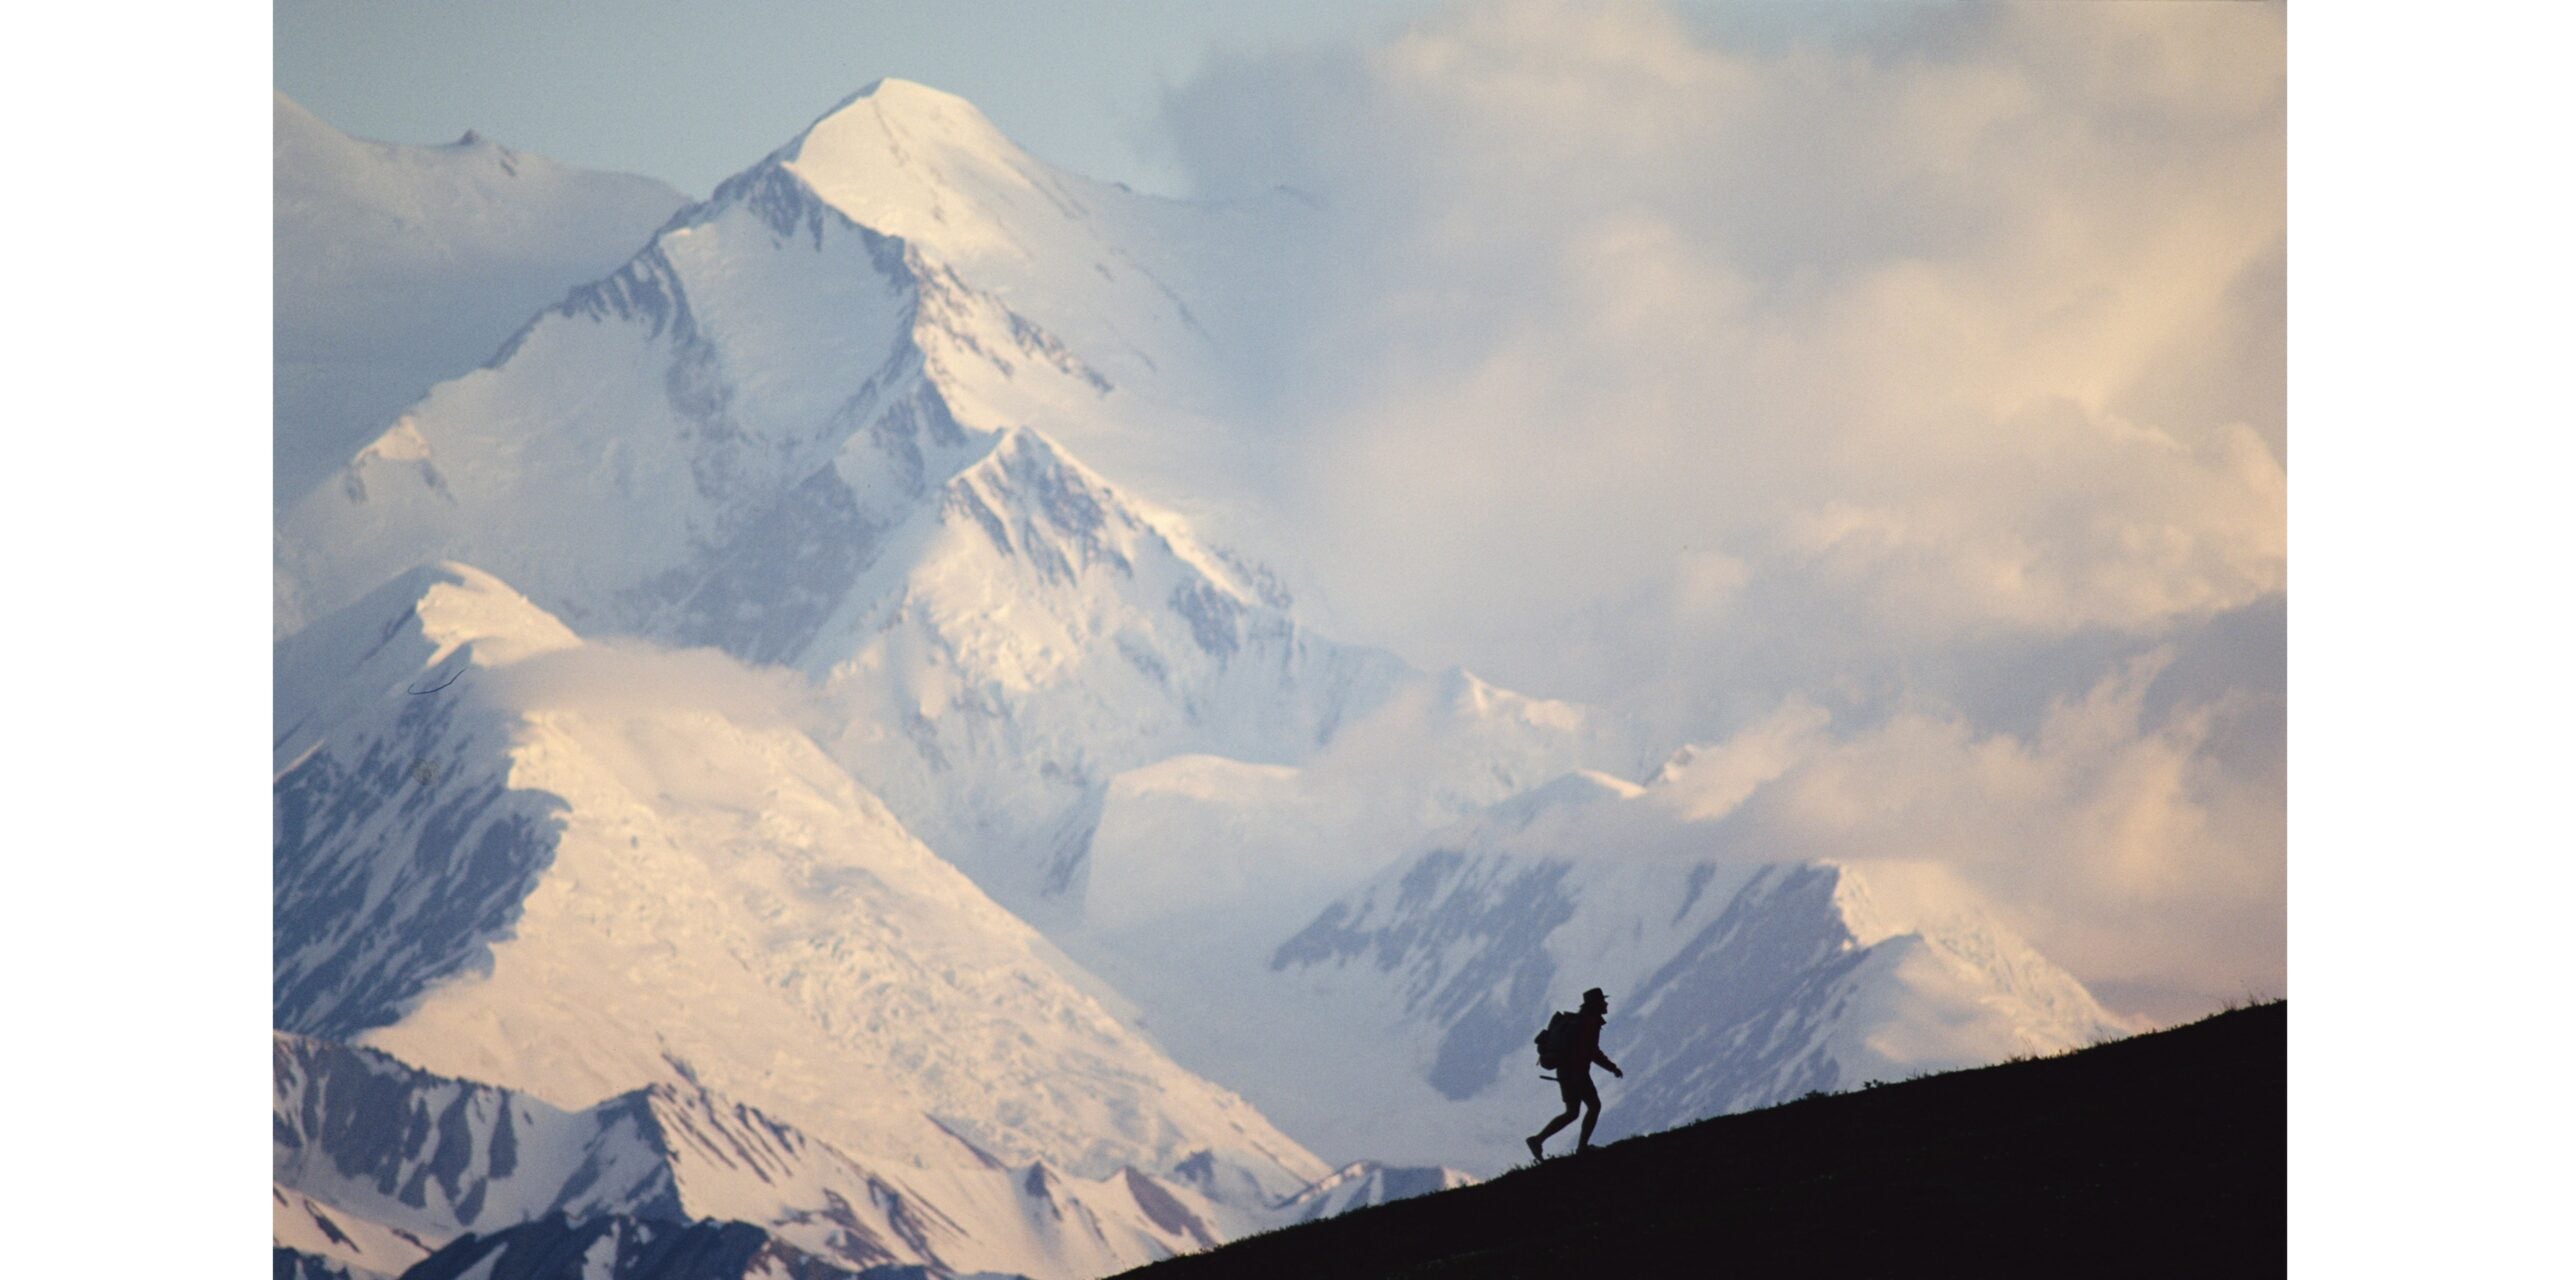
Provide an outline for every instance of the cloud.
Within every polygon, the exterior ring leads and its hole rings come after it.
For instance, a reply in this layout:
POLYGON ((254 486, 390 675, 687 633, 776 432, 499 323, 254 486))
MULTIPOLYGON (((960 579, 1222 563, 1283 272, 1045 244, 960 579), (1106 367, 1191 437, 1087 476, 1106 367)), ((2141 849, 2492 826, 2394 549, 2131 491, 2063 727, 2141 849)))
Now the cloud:
POLYGON ((1451 7, 1376 47, 1219 54, 1166 99, 1166 140, 1207 196, 1293 186, 1323 207, 1315 240, 1269 258, 1259 421, 1272 546, 1331 629, 1533 693, 1639 710, 1684 737, 1727 743, 1772 770, 1776 748, 1804 751, 1723 821, 1780 849, 1897 851, 1945 860, 1987 885, 2055 957, 2100 981, 2226 992, 2282 972, 2285 214, 2284 14, 2280 6, 1733 6, 1520 1, 1451 7))
POLYGON ((2179 707, 2165 717, 2146 711, 2150 687, 2171 656, 2164 649, 2119 670, 2079 697, 2058 701, 2032 736, 1981 732, 1954 714, 1908 711, 1873 729, 1828 740, 1754 793, 1735 813, 1726 838, 1760 857, 1919 858, 1958 869, 2067 969, 2094 980, 2196 988, 2200 995, 2281 989, 2284 974, 2282 792, 2223 758, 2216 748, 2248 709, 2235 698, 2179 707))
POLYGON ((752 666, 716 649, 663 649, 635 639, 592 640, 569 648, 548 651, 489 670, 484 677, 487 695, 512 709, 526 713, 563 712, 610 718, 717 716, 749 729, 784 727, 806 730, 812 726, 816 699, 804 678, 788 668, 752 666))
POLYGON ((2136 1010, 2166 1019, 2209 1011, 2228 997, 2283 990, 2285 975, 2283 791, 2280 765, 2271 779, 2242 744, 2264 710, 2250 693, 2227 692, 2202 702, 2162 700, 2160 686, 2176 655, 2163 647, 2116 668, 2081 694, 2054 701, 2030 733, 1987 730, 1951 709, 1906 707, 1871 727, 1847 727, 1796 701, 1714 745, 1682 751, 1643 803, 1598 815, 1606 825, 1548 837, 1556 848, 1602 843, 1621 850, 1712 851, 1719 860, 1751 864, 1821 859, 1853 863, 1922 863, 1952 872, 2058 963, 2094 985, 2145 993, 2136 1010))
POLYGON ((1770 35, 1725 45, 1658 5, 1513 3, 1453 8, 1377 49, 1220 56, 1170 98, 1167 127, 1201 189, 1218 194, 1292 184, 1325 202, 1326 232, 1302 257, 1278 259, 1264 431, 1287 439, 1268 502, 1287 515, 1300 571, 1352 628, 1537 692, 1608 698, 1624 655, 1559 643, 1554 617, 1658 602, 1636 644, 1673 643, 1752 623, 1727 609, 1743 581, 1800 577, 1912 645, 1962 643, 1987 631, 2169 630, 2278 591, 2284 555, 2282 421, 2214 417, 2216 410, 2281 408, 2281 351, 2203 345, 2281 326, 2283 116, 2281 14, 2039 7, 1964 19, 1933 43, 1906 31, 1770 35))

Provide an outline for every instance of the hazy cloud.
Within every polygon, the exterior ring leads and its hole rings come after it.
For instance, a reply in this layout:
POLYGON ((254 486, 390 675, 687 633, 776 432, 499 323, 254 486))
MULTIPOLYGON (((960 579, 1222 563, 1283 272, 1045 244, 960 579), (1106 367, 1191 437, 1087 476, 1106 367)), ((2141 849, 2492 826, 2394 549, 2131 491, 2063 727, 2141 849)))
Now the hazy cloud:
POLYGON ((2279 6, 1761 6, 1708 9, 1531 1, 1452 7, 1379 47, 1221 55, 1168 95, 1168 139, 1205 195, 1294 186, 1322 204, 1324 233, 1301 253, 1274 255, 1264 421, 1266 499, 1292 536, 1271 539, 1334 628, 1531 692, 1643 709, 1702 741, 1726 737, 1791 704, 1832 714, 1829 753, 1756 804, 1770 833, 1881 832, 1896 812, 1908 838, 1991 874, 2058 956, 2128 975, 2157 965, 2123 911, 2204 921, 2225 891, 2257 934, 2189 972, 2281 967, 2281 736, 2228 729, 2282 703, 2280 664, 2220 660, 2215 647, 2267 645, 2270 628, 2220 626, 2226 616, 2283 609, 2284 14, 2279 6), (2238 683, 2181 692, 2184 721, 2141 711, 2150 668, 2125 664, 2165 644, 2188 671, 2227 670, 2238 683))
POLYGON ((1870 605, 1866 620, 1926 643, 1983 629, 2161 628, 2249 603, 2282 585, 2282 423, 2207 415, 2280 404, 2280 347, 2243 363, 2202 341, 2281 329, 2282 198, 2281 14, 2046 6, 1963 23, 1958 43, 1896 52, 1808 37, 1721 48, 1660 6, 1520 3, 1456 8, 1379 49, 1218 58, 1172 98, 1169 127, 1204 190, 1299 186, 1327 203, 1329 236, 1305 259, 1274 264, 1305 283, 1274 316, 1270 432, 1290 438, 1273 496, 1313 537, 1305 572, 1351 622, 1538 692, 1604 693, 1591 671, 1544 648, 1553 613, 1656 596, 1675 635, 1726 628, 1738 587, 1767 575, 1812 578, 1870 605), (1500 566, 1414 578, 1412 564, 1500 566))
POLYGON ((789 668, 753 666, 713 648, 664 649, 635 639, 593 640, 493 668, 484 675, 489 696, 521 712, 566 712, 608 717, 665 717, 708 714, 725 718, 744 728, 810 728, 816 700, 805 680, 789 668))
POLYGON ((2082 696, 2056 702, 2031 736, 1982 731, 1949 711, 1907 710, 1872 730, 1821 739, 1740 805, 1724 833, 1736 849, 1759 857, 1920 858, 1958 869, 2066 969, 2094 980, 2187 992, 2191 1001, 2283 989, 2283 790, 2257 774, 2255 762, 2223 755, 2232 727, 2255 711, 2246 692, 2178 707, 2165 716, 2148 710, 2151 685, 2172 656, 2163 649, 2118 670, 2082 696))

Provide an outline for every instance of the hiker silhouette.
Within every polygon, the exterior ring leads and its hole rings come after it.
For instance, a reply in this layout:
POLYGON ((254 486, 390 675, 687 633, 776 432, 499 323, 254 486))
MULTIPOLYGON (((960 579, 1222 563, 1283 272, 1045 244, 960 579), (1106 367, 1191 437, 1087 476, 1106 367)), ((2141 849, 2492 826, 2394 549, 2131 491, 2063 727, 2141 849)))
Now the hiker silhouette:
POLYGON ((1553 1065, 1566 1109, 1526 1142, 1536 1162, 1546 1159, 1542 1143, 1581 1115, 1582 1122, 1576 1154, 1586 1150, 1603 1108, 1589 1070, 1594 1061, 1622 1079, 1624 1072, 1599 1049, 1598 1040, 1608 1006, 1606 994, 1598 987, 1585 991, 1580 1009, 1574 1015, 1560 1014, 1550 1024, 1550 1032, 1561 1032, 1561 1044, 1542 1044, 1541 1065, 1553 1065))

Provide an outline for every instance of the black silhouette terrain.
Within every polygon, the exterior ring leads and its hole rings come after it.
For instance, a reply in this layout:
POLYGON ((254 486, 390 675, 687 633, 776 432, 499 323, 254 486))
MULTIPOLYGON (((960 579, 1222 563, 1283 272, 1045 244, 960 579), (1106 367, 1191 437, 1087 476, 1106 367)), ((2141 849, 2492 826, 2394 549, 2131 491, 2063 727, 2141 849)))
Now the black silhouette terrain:
POLYGON ((2280 1001, 2073 1053, 1824 1096, 1600 1147, 1492 1180, 1275 1232, 1126 1273, 1152 1280, 1240 1280, 1247 1277, 1765 1276, 2282 1276, 2285 1264, 2285 1007, 2280 1001))

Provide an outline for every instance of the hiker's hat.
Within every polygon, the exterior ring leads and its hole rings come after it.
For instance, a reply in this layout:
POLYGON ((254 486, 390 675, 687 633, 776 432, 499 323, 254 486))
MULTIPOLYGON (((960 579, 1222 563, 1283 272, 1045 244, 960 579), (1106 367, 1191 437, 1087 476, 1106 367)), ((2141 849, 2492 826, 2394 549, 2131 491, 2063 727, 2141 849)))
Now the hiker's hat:
POLYGON ((1583 993, 1583 1004, 1605 1003, 1607 997, 1601 988, 1594 987, 1583 993))

